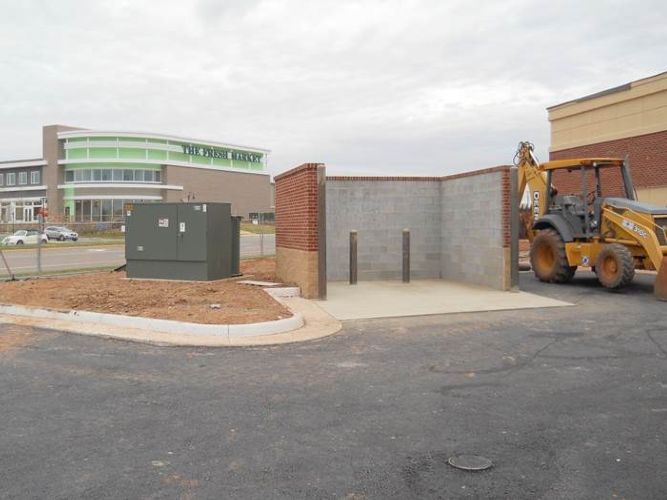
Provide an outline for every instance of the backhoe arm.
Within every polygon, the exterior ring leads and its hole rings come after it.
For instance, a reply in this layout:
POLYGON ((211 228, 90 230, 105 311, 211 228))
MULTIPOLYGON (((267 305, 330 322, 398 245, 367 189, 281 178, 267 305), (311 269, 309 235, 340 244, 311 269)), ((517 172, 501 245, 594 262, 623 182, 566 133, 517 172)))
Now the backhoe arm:
POLYGON ((517 192, 522 198, 527 187, 529 188, 532 216, 530 221, 526 221, 528 238, 532 241, 533 235, 532 224, 545 214, 547 209, 546 203, 547 197, 547 174, 538 162, 533 152, 534 148, 533 144, 529 142, 520 142, 514 158, 514 163, 518 170, 518 179, 517 192))

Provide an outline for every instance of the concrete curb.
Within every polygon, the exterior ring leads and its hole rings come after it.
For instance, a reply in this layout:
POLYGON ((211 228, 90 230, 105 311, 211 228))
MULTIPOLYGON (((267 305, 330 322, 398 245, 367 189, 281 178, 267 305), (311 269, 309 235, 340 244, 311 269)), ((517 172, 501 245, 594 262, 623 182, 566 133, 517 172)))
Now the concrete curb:
POLYGON ((25 316, 42 319, 62 320, 122 327, 141 329, 158 332, 192 336, 223 336, 229 339, 241 337, 247 337, 268 335, 280 333, 297 329, 303 326, 303 316, 296 312, 292 317, 278 320, 258 323, 225 325, 219 324, 207 324, 183 322, 178 321, 84 311, 69 310, 65 311, 43 308, 36 308, 24 306, 0 304, 0 314, 19 316, 25 316))
MULTIPOLYGON (((66 312, 17 306, 0 305, 0 322, 105 338, 117 339, 164 346, 189 346, 214 347, 275 345, 319 339, 338 332, 342 327, 341 323, 313 303, 299 297, 284 298, 276 298, 294 313, 294 317, 274 322, 258 323, 250 325, 222 325, 245 328, 235 328, 235 335, 215 333, 211 334, 193 333, 186 328, 193 324, 167 320, 154 320, 146 318, 123 316, 120 324, 91 322, 98 316, 116 316, 107 314, 76 311, 66 312), (137 320, 146 320, 150 325, 164 323, 181 325, 180 331, 164 331, 137 327, 137 320), (280 322, 282 327, 287 328, 289 319, 292 326, 281 333, 258 333, 257 326, 280 322), (126 326, 125 318, 131 319, 131 326, 126 326)), ((198 326, 206 326, 220 329, 220 325, 193 325, 198 326)))
POLYGON ((299 287, 275 287, 273 288, 264 288, 263 290, 270 295, 275 299, 279 300, 280 298, 299 297, 301 296, 300 289, 299 287))

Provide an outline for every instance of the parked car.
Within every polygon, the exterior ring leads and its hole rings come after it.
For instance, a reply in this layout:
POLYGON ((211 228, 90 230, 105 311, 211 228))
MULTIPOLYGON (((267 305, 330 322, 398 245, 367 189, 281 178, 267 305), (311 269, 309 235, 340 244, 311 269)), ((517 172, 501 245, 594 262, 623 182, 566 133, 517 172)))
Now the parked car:
POLYGON ((55 239, 59 241, 69 240, 76 241, 78 240, 78 234, 71 230, 66 227, 60 226, 49 226, 45 228, 45 233, 48 239, 55 239))
POLYGON ((37 244, 40 238, 43 243, 48 243, 48 237, 43 232, 41 235, 39 231, 30 229, 31 230, 18 230, 12 235, 5 237, 2 241, 2 245, 16 245, 33 244, 37 244))

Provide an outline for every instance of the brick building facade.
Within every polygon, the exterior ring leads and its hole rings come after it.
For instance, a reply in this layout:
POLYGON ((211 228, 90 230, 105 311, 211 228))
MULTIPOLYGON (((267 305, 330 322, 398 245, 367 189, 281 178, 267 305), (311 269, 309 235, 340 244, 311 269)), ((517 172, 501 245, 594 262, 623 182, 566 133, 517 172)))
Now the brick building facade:
MULTIPOLYGON (((586 157, 628 157, 636 190, 640 200, 660 205, 667 205, 667 72, 548 108, 551 131, 550 160, 586 157)), ((554 177, 554 183, 560 192, 580 192, 581 180, 576 173, 558 172, 554 177)), ((622 181, 617 173, 605 172, 602 179, 603 195, 622 195, 622 181)))

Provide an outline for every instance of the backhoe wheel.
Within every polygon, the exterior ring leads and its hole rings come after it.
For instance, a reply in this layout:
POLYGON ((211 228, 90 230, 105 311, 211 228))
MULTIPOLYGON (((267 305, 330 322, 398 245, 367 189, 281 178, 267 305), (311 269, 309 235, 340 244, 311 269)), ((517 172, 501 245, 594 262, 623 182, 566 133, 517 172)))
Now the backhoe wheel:
POLYGON ((544 229, 538 233, 532 243, 530 251, 530 260, 532 268, 537 278, 544 282, 557 283, 564 283, 570 281, 574 275, 577 268, 569 265, 565 250, 565 244, 558 232, 552 229, 544 229))
POLYGON ((605 245, 598 255, 595 268, 599 282, 605 287, 609 289, 618 289, 626 286, 632 282, 635 272, 634 260, 630 251, 623 245, 614 243, 605 245))

